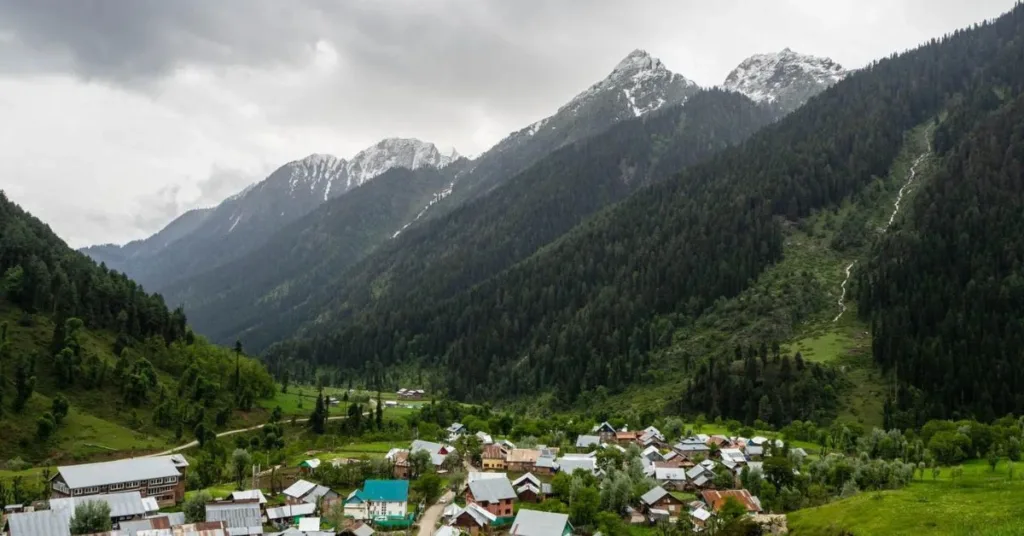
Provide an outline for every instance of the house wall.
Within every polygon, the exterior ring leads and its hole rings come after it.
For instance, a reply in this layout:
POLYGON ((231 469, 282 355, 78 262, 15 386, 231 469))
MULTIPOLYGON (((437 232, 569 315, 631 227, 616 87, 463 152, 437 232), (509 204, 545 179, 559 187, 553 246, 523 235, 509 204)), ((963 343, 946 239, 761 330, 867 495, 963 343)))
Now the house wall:
POLYGON ((368 514, 370 517, 383 516, 405 516, 407 513, 407 502, 385 502, 371 501, 367 503, 368 505, 368 514))
POLYGON ((667 510, 674 516, 678 515, 684 509, 680 500, 670 496, 666 496, 654 504, 652 508, 667 510))
POLYGON ((453 523, 454 526, 458 527, 472 536, 476 536, 481 532, 481 528, 476 523, 472 516, 464 513, 464 514, 456 518, 453 523))
POLYGON ((358 521, 365 520, 369 518, 365 502, 360 504, 352 504, 344 506, 344 514, 358 521))
POLYGON ((510 499, 506 499, 494 503, 474 501, 480 506, 489 512, 499 517, 508 517, 513 515, 514 509, 514 501, 510 499))
POLYGON ((506 460, 497 458, 492 459, 488 458, 484 458, 482 461, 482 465, 484 470, 502 470, 506 468, 506 460))
POLYGON ((110 493, 120 493, 134 491, 138 491, 142 497, 154 497, 161 507, 173 506, 184 500, 185 488, 185 481, 184 470, 179 476, 162 478, 145 481, 136 481, 73 489, 68 487, 63 477, 59 474, 51 480, 51 498, 62 498, 91 496, 110 493))

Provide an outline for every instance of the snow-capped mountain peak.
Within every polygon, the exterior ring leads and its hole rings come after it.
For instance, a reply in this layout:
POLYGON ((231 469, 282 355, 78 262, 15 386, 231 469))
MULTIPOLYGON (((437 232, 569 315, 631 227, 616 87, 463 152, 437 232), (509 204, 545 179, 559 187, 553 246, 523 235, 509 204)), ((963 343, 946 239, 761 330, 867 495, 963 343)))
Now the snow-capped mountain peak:
MULTIPOLYGON (((576 114, 593 102, 610 95, 628 112, 623 118, 631 116, 636 117, 656 110, 667 103, 681 103, 698 89, 697 84, 670 70, 658 59, 641 49, 635 49, 619 62, 607 77, 594 84, 559 109, 558 114, 576 114)), ((546 125, 546 119, 528 127, 532 133, 546 125)))
POLYGON ((727 77, 723 85, 725 89, 742 93, 755 101, 775 103, 788 111, 802 105, 807 99, 844 78, 848 72, 839 64, 828 58, 798 53, 787 47, 778 53, 758 54, 749 57, 739 64, 727 77))
POLYGON ((418 169, 425 166, 443 168, 452 162, 457 154, 453 149, 451 154, 447 155, 442 154, 433 143, 410 138, 387 138, 356 154, 348 164, 349 178, 348 187, 358 186, 394 167, 402 167, 410 169, 418 169))

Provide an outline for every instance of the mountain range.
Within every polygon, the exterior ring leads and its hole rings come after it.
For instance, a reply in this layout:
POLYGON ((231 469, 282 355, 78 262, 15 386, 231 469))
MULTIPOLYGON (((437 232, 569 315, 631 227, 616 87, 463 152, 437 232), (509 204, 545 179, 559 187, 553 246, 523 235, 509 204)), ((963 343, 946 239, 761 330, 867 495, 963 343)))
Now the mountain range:
MULTIPOLYGON (((213 207, 188 211, 151 237, 121 246, 109 244, 83 248, 82 252, 113 269, 127 273, 148 289, 166 293, 169 302, 195 306, 195 300, 171 288, 189 288, 190 279, 236 261, 268 242, 274 234, 332 200, 370 183, 389 169, 443 169, 461 158, 455 150, 444 155, 434 144, 413 139, 390 138, 381 141, 347 160, 317 153, 286 164, 261 181, 213 207)), ((683 104, 701 89, 696 83, 672 71, 644 50, 634 50, 619 62, 606 77, 580 93, 550 116, 512 133, 452 175, 450 181, 426 197, 414 200, 421 206, 409 217, 401 210, 374 235, 392 239, 415 222, 439 217, 475 198, 481 197, 558 149, 599 134, 615 124, 683 104)), ((784 111, 841 77, 841 69, 830 60, 795 54, 788 50, 778 54, 751 57, 733 72, 723 87, 755 98, 784 111)), ((399 190, 407 186, 386 181, 399 190)), ((394 195, 395 189, 382 195, 394 195)))

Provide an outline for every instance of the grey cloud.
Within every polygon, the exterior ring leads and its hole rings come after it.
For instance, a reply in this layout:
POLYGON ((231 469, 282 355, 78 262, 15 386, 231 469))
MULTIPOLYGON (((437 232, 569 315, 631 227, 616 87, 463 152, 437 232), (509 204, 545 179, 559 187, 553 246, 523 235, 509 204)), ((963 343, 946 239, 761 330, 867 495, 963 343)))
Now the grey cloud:
POLYGON ((200 181, 196 184, 200 191, 200 196, 194 204, 201 207, 212 206, 237 193, 260 178, 239 170, 215 167, 207 178, 200 181))
POLYGON ((0 31, 9 33, 27 49, 63 58, 83 77, 132 81, 162 75, 185 62, 221 64, 264 64, 292 60, 307 50, 310 40, 301 30, 308 18, 316 15, 316 9, 293 10, 291 2, 260 0, 2 0, 0 4, 0 31))
POLYGON ((158 228, 170 221, 181 213, 184 209, 178 199, 181 186, 177 185, 167 185, 150 194, 141 197, 137 203, 140 209, 132 214, 130 225, 135 229, 151 229, 158 228))

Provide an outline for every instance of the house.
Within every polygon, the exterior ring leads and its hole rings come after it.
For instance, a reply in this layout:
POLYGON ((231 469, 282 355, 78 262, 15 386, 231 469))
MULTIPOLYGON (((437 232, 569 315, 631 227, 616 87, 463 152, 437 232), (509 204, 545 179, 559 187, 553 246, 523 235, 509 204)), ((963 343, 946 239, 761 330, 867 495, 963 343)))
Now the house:
POLYGON ((691 522, 695 529, 704 529, 713 514, 703 507, 693 509, 689 513, 691 522))
POLYGON ((316 458, 305 460, 299 464, 300 471, 305 474, 309 474, 316 470, 321 464, 321 460, 316 458))
POLYGON ((639 436, 637 432, 633 431, 627 431, 623 430, 615 433, 615 441, 620 445, 628 444, 637 442, 639 436))
POLYGON ((517 448, 515 444, 510 441, 506 439, 500 439, 495 442, 504 450, 508 452, 516 448, 517 448))
POLYGON ((266 509, 266 516, 270 523, 274 525, 282 528, 293 525, 297 519, 314 516, 316 512, 316 504, 310 503, 301 503, 266 509))
POLYGON ((265 506, 267 504, 267 500, 261 489, 253 489, 255 490, 236 491, 232 492, 231 499, 235 501, 250 500, 257 500, 261 506, 265 506))
POLYGON ((671 518, 678 517, 684 509, 684 505, 683 501, 673 495, 661 486, 657 486, 641 496, 641 503, 647 511, 656 510, 667 511, 671 518))
POLYGON ((714 478, 713 465, 709 467, 708 464, 703 463, 695 466, 687 471, 686 475, 689 480, 688 484, 691 489, 704 489, 712 486, 714 478))
POLYGON ((507 479, 507 473, 499 472, 479 472, 473 471, 468 473, 466 482, 469 483, 477 480, 496 479, 507 479))
POLYGON ((461 531, 453 526, 443 525, 434 532, 432 536, 459 536, 461 533, 461 531))
POLYGON ((398 402, 393 400, 386 400, 384 401, 383 401, 385 409, 386 408, 397 408, 398 406, 398 402))
POLYGON ((735 443, 729 437, 722 435, 712 435, 707 442, 708 446, 714 445, 720 448, 727 448, 734 447, 735 443))
POLYGON ((89 501, 98 501, 105 502, 110 508, 110 515, 113 528, 119 528, 120 522, 143 519, 148 512, 141 495, 137 490, 132 492, 117 493, 58 499, 51 499, 49 503, 50 510, 61 514, 69 520, 74 516, 75 509, 80 505, 89 501))
POLYGON ((405 480, 366 480, 363 489, 352 492, 345 501, 344 511, 346 515, 358 520, 375 519, 380 517, 399 516, 405 516, 408 509, 409 482, 405 480))
POLYGON ((469 503, 464 507, 459 509, 453 516, 452 526, 458 527, 471 535, 476 535, 485 530, 493 523, 497 520, 497 515, 475 503, 469 503))
POLYGON ((556 459, 552 456, 540 456, 537 460, 534 466, 534 472, 538 474, 553 475, 558 471, 560 467, 556 459))
POLYGON ((340 496, 328 487, 320 485, 304 480, 299 480, 284 490, 283 493, 285 495, 287 504, 311 503, 316 504, 322 500, 325 502, 335 502, 340 496))
POLYGON ((655 467, 654 478, 662 488, 672 491, 682 491, 686 489, 689 483, 686 470, 679 468, 659 468, 655 467))
POLYGON ((545 497, 551 493, 551 485, 543 482, 533 474, 527 473, 511 483, 516 492, 518 499, 522 502, 530 502, 535 503, 543 501, 545 497))
POLYGON ((438 443, 420 440, 414 440, 409 450, 411 454, 421 450, 428 452, 435 469, 440 469, 449 454, 455 450, 454 448, 438 443))
POLYGON ((733 448, 723 448, 718 453, 722 463, 728 466, 732 469, 736 466, 738 466, 747 462, 746 456, 741 449, 733 448))
POLYGON ((511 472, 521 473, 532 472, 540 455, 540 451, 533 449, 514 449, 508 453, 507 462, 507 470, 511 472))
POLYGON ((588 455, 572 455, 556 459, 559 471, 571 474, 578 470, 583 470, 596 475, 599 471, 596 458, 588 455))
POLYGON ((476 504, 498 517, 508 517, 513 516, 514 504, 518 497, 510 481, 506 477, 492 478, 479 479, 469 482, 466 492, 466 500, 476 504))
POLYGON ((43 510, 29 512, 15 513, 8 515, 5 520, 6 534, 13 536, 68 536, 70 532, 69 524, 71 519, 61 513, 50 510, 43 510))
POLYGON ((360 522, 358 522, 352 525, 338 533, 341 536, 373 536, 375 533, 374 529, 368 525, 360 522))
POLYGON ((579 435, 574 446, 583 451, 589 451, 601 445, 601 438, 596 435, 579 435))
POLYGON ((189 464, 183 456, 177 455, 126 459, 114 461, 58 467, 56 474, 51 479, 52 498, 56 499, 136 491, 143 497, 154 497, 161 506, 173 506, 184 499, 186 470, 189 464))
POLYGON ((446 430, 449 436, 453 436, 457 437, 462 435, 466 433, 466 429, 464 425, 460 423, 456 422, 450 425, 446 430))
POLYGON ((664 457, 658 449, 654 446, 649 446, 641 452, 641 457, 650 461, 665 461, 664 457))
POLYGON ((706 490, 701 493, 702 498, 711 510, 715 512, 720 511, 728 498, 732 498, 744 506, 749 514, 757 514, 761 512, 762 508, 760 502, 756 497, 752 496, 748 490, 744 489, 736 490, 706 490))
POLYGON ((485 471, 490 470, 502 470, 506 469, 506 452, 499 444, 491 444, 483 447, 481 456, 482 466, 485 471))
POLYGON ((304 533, 315 532, 319 532, 321 527, 321 517, 307 517, 299 520, 298 526, 298 530, 304 533))
POLYGON ((692 459, 696 457, 706 457, 710 452, 710 447, 704 442, 696 438, 687 438, 674 445, 673 448, 679 455, 692 459))
POLYGON ((410 453, 407 449, 391 448, 384 458, 392 464, 392 470, 394 478, 401 479, 408 479, 411 473, 411 469, 408 458, 410 453))
POLYGON ((650 426, 641 431, 640 438, 649 437, 657 442, 664 443, 665 441, 665 437, 655 426, 650 426))
POLYGON ((763 446, 756 445, 752 443, 749 443, 744 446, 743 451, 746 457, 751 460, 760 460, 763 456, 764 450, 763 446))
POLYGON ((494 443, 492 436, 482 431, 478 431, 475 435, 482 445, 486 446, 494 443))
POLYGON ((223 521, 227 526, 228 533, 233 536, 263 535, 263 529, 260 508, 257 499, 247 501, 229 501, 209 503, 206 506, 206 521, 223 521))
POLYGON ((508 533, 512 536, 571 536, 573 528, 569 521, 567 514, 560 514, 521 509, 516 516, 508 533))
POLYGON ((597 435, 603 441, 611 441, 615 439, 616 429, 606 421, 594 426, 590 433, 597 435))
POLYGON ((808 455, 805 449, 798 447, 789 449, 790 454, 795 456, 801 460, 805 459, 808 455))

